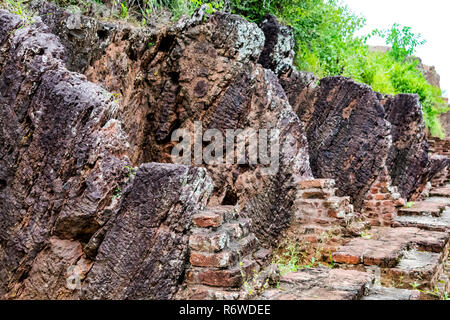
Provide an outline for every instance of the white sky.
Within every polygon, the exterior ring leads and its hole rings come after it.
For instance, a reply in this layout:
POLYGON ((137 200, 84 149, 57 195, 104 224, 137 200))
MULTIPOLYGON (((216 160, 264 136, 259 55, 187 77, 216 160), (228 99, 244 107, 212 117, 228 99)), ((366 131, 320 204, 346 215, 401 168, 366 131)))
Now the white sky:
MULTIPOLYGON (((412 28, 412 32, 416 33, 420 33, 427 43, 418 48, 416 55, 420 57, 424 64, 435 66, 441 78, 441 88, 445 91, 445 95, 449 97, 450 89, 450 0, 340 0, 345 4, 355 13, 364 16, 367 20, 367 26, 362 31, 364 35, 375 29, 385 29, 390 27, 394 23, 398 23, 403 26, 408 26, 412 28)), ((383 41, 379 39, 371 39, 368 44, 375 45, 384 45, 383 41)))

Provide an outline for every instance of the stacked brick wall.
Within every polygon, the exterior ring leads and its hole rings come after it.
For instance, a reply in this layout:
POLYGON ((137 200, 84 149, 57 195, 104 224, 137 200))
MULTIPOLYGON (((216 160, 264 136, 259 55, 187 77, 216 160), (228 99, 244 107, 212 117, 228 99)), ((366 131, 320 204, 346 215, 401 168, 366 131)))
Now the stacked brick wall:
POLYGON ((391 179, 386 169, 384 174, 379 177, 372 185, 368 192, 366 193, 362 213, 365 219, 370 222, 371 225, 376 226, 390 226, 397 213, 397 208, 405 205, 405 201, 398 192, 397 187, 391 185, 391 179))

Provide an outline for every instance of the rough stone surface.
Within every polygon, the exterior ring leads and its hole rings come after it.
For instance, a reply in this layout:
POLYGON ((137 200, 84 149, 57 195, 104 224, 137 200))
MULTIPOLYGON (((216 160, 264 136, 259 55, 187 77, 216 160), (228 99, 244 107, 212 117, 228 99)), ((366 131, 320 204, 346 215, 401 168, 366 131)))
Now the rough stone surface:
POLYGON ((185 265, 188 257, 188 232, 193 214, 204 205, 212 189, 212 181, 206 174, 205 169, 166 164, 142 164, 132 185, 124 192, 121 207, 117 213, 98 250, 95 262, 82 286, 82 299, 168 299, 174 296, 183 277, 185 265))
POLYGON ((400 94, 393 97, 388 97, 382 102, 386 111, 386 118, 391 125, 390 131, 392 138, 392 145, 390 149, 387 161, 387 165, 391 179, 393 185, 397 186, 402 197, 406 199, 410 199, 412 195, 423 188, 422 186, 430 179, 428 172, 429 168, 428 143, 426 139, 422 108, 417 95, 404 94, 400 94))
POLYGON ((259 26, 264 33, 265 37, 265 44, 258 61, 264 68, 273 70, 275 74, 279 75, 289 70, 292 66, 295 53, 294 50, 295 46, 295 42, 292 29, 279 23, 274 16, 270 15, 263 19, 259 26))
POLYGON ((278 129, 280 133, 280 158, 279 169, 275 175, 264 175, 267 165, 260 164, 205 164, 214 180, 215 188, 209 206, 238 204, 242 214, 253 220, 253 230, 261 241, 267 242, 288 226, 291 218, 290 208, 295 193, 293 181, 313 178, 309 165, 306 137, 301 123, 293 111, 275 74, 257 63, 264 45, 264 34, 256 25, 248 22, 238 16, 218 12, 207 17, 198 12, 189 20, 183 19, 174 26, 152 36, 153 46, 137 48, 133 45, 138 41, 149 42, 148 37, 134 30, 118 29, 114 33, 104 55, 87 68, 86 75, 91 81, 102 84, 112 92, 120 93, 120 118, 124 120, 124 128, 133 142, 130 159, 134 162, 172 162, 170 152, 175 143, 170 141, 174 129, 185 129, 193 133, 195 121, 202 121, 202 133, 208 129, 217 129, 224 133, 228 129, 278 129))
MULTIPOLYGON (((338 195, 348 195, 352 197, 357 208, 361 208, 364 196, 380 173, 385 164, 390 145, 389 124, 385 119, 385 112, 376 94, 367 86, 353 82, 352 80, 341 77, 321 79, 320 87, 316 87, 313 100, 310 96, 308 87, 300 92, 292 92, 290 100, 300 119, 304 120, 309 144, 310 162, 314 177, 335 179, 338 190, 338 195), (306 97, 314 103, 303 101, 306 97)), ((286 87, 291 87, 291 82, 300 81, 306 84, 304 79, 293 72, 290 79, 281 83, 286 87)))
MULTIPOLYGON (((420 197, 427 185, 444 185, 449 173, 446 143, 436 142, 432 147, 443 155, 429 157, 423 129, 423 122, 417 97, 407 95, 389 97, 376 94, 369 88, 342 77, 325 78, 319 83, 313 75, 296 71, 292 66, 294 44, 291 30, 268 16, 258 26, 236 15, 221 13, 207 14, 205 6, 171 26, 158 30, 98 20, 37 0, 32 5, 39 15, 34 23, 22 26, 19 17, 0 10, 0 251, 0 299, 172 299, 183 295, 211 299, 248 298, 240 286, 261 269, 257 279, 260 290, 267 279, 273 286, 279 279, 278 269, 266 268, 272 251, 268 249, 288 227, 307 218, 303 238, 319 243, 319 234, 328 234, 334 242, 334 228, 343 229, 355 219, 352 202, 359 208, 374 205, 361 216, 386 225, 395 220, 395 208, 405 203, 404 198, 420 197), (279 167, 273 174, 265 175, 266 164, 248 163, 254 151, 247 151, 242 164, 198 163, 193 167, 171 163, 172 135, 179 128, 193 132, 196 121, 202 121, 201 133, 216 128, 223 134, 229 129, 277 129, 280 135, 279 167)), ((414 280, 418 271, 428 284, 436 282, 448 242, 448 232, 433 232, 410 228, 378 229, 371 239, 353 239, 335 257, 345 264, 389 269, 396 275, 407 275, 414 280), (427 252, 405 260, 410 249, 427 252), (427 258, 434 263, 417 267, 427 258)), ((364 296, 374 276, 356 271, 320 269, 289 274, 280 280, 286 291, 269 290, 264 298, 309 299, 358 299, 364 296)), ((423 229, 449 231, 446 211, 439 218, 445 228, 429 222, 413 224, 423 229)), ((363 236, 364 227, 349 232, 363 236)), ((432 195, 440 197, 446 194, 440 191, 432 195)))
POLYGON ((367 291, 374 281, 373 275, 367 273, 351 270, 347 270, 319 268, 307 269, 297 272, 287 274, 280 279, 280 284, 278 289, 272 289, 268 290, 261 295, 261 299, 274 300, 355 300, 361 298, 367 291))
MULTIPOLYGON (((395 200, 397 191, 393 191, 388 188, 395 187, 404 199, 417 198, 425 188, 427 182, 449 165, 447 159, 433 158, 428 155, 428 145, 425 134, 422 108, 416 95, 402 94, 394 97, 380 95, 367 86, 342 77, 329 77, 321 80, 319 85, 314 75, 292 70, 281 76, 280 81, 294 110, 305 125, 308 140, 311 168, 315 177, 335 179, 339 195, 351 196, 357 210, 363 209, 371 188, 374 184, 385 183, 386 194, 390 193, 393 198, 384 200, 395 200)), ((382 216, 394 212, 379 212, 380 218, 389 222, 391 218, 382 216)))
POLYGON ((355 238, 343 246, 336 252, 332 255, 335 262, 352 265, 362 264, 367 265, 375 265, 386 268, 395 266, 402 255, 403 251, 411 247, 417 247, 423 250, 434 252, 442 252, 449 240, 449 235, 444 232, 437 232, 422 230, 415 228, 373 228, 368 238, 355 238))
MULTIPOLYGON (((126 134, 122 130, 119 122, 110 117, 117 106, 104 90, 97 85, 86 81, 85 77, 68 71, 61 62, 65 50, 56 36, 49 33, 47 27, 37 18, 34 24, 20 28, 18 18, 4 11, 0 11, 1 40, 0 45, 0 123, 0 211, 0 297, 10 291, 10 295, 17 295, 16 290, 28 292, 24 281, 33 269, 43 268, 33 264, 38 263, 52 265, 52 255, 41 253, 48 248, 50 236, 84 243, 110 218, 111 212, 109 205, 116 205, 111 200, 115 188, 127 179, 125 167, 131 164, 125 154, 127 146, 126 134)), ((62 268, 63 262, 69 269, 72 259, 63 259, 53 267, 62 268)), ((41 287, 43 297, 52 294, 41 287)), ((73 245, 68 242, 60 242, 60 246, 73 245)), ((38 293, 28 293, 37 299, 38 293)), ((45 280, 50 282, 59 280, 55 279, 45 280)))

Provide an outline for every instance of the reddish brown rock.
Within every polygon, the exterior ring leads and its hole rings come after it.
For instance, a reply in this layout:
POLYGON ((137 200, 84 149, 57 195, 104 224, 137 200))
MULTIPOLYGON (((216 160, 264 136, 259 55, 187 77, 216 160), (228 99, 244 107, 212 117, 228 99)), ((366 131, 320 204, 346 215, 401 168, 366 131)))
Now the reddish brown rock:
POLYGON ((212 183, 204 168, 193 168, 177 165, 152 163, 141 165, 133 182, 124 192, 120 208, 115 214, 115 218, 107 226, 107 230, 99 249, 93 266, 82 285, 82 299, 170 299, 177 293, 188 259, 188 231, 191 225, 192 215, 204 205, 212 189, 212 183))
POLYGON ((352 80, 340 77, 333 77, 322 79, 319 86, 311 79, 299 72, 293 70, 291 75, 282 77, 281 82, 287 93, 293 108, 304 123, 308 138, 311 167, 316 178, 335 178, 338 195, 350 195, 357 208, 361 208, 363 204, 363 198, 382 171, 385 164, 390 146, 389 125, 385 118, 385 111, 378 98, 377 94, 367 86, 353 82, 352 80))
POLYGON ((236 260, 237 256, 234 252, 230 251, 222 251, 224 252, 216 253, 192 252, 191 251, 190 260, 191 265, 198 267, 211 267, 222 268, 231 266, 236 260))
MULTIPOLYGON (((387 166, 391 180, 393 185, 397 186, 400 193, 403 198, 408 199, 415 195, 421 193, 426 183, 432 179, 434 175, 440 171, 436 170, 436 164, 432 164, 430 156, 428 155, 429 147, 426 137, 422 106, 417 95, 405 94, 400 94, 393 97, 386 97, 382 102, 386 111, 386 118, 391 125, 390 133, 392 137, 392 144, 387 161, 387 166)), ((448 160, 443 160, 442 166, 449 166, 448 160)))
POLYGON ((201 213, 194 215, 192 219, 194 224, 198 227, 205 228, 211 227, 216 228, 223 224, 223 215, 218 214, 213 212, 205 211, 201 212, 201 213))

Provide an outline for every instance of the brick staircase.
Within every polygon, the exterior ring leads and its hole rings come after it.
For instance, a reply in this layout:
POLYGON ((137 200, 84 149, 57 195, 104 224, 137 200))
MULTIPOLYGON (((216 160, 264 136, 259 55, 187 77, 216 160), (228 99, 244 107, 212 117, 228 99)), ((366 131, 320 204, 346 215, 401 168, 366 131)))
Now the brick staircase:
MULTIPOLYGON (((322 300, 411 300, 436 298, 436 289, 441 294, 450 290, 449 273, 450 222, 448 215, 450 204, 450 185, 431 190, 429 199, 400 209, 391 227, 373 226, 366 224, 363 232, 343 236, 332 246, 334 269, 323 267, 308 268, 283 275, 280 279, 276 288, 269 288, 259 293, 258 299, 277 300, 322 300)), ((250 221, 239 217, 232 206, 222 206, 201 211, 193 217, 193 229, 189 244, 191 249, 190 264, 186 277, 185 299, 244 299, 248 297, 242 288, 244 281, 263 268, 270 254, 266 249, 257 250, 258 242, 255 236, 249 231, 250 221)), ((298 188, 293 230, 312 246, 318 241, 318 234, 338 227, 342 235, 353 224, 358 216, 353 210, 348 197, 336 197, 333 179, 316 179, 298 182, 298 188)))
POLYGON ((449 157, 450 157, 450 138, 442 139, 434 137, 428 137, 427 139, 430 145, 429 152, 436 154, 443 155, 449 157))
POLYGON ((297 188, 297 194, 294 206, 295 217, 293 223, 298 234, 304 234, 308 241, 312 242, 316 242, 315 237, 334 228, 348 225, 355 220, 356 216, 353 206, 350 203, 350 197, 340 197, 336 196, 335 180, 330 179, 316 179, 312 180, 300 181, 297 188))
POLYGON ((354 270, 319 268, 312 268, 290 273, 282 277, 277 288, 273 288, 266 291, 259 297, 264 300, 418 300, 420 297, 420 292, 416 290, 409 290, 393 288, 388 288, 374 285, 375 280, 375 276, 371 273, 354 270))
MULTIPOLYGON (((367 300, 404 300, 437 299, 436 291, 441 295, 450 290, 450 266, 449 255, 450 221, 447 216, 450 204, 450 186, 431 190, 430 198, 411 207, 400 209, 394 220, 394 227, 379 227, 375 226, 365 230, 360 236, 344 239, 332 255, 335 269, 321 267, 308 268, 282 276, 277 288, 272 288, 261 294, 260 298, 270 300, 352 300, 356 299, 367 300)), ((300 217, 307 223, 319 224, 320 220, 315 220, 309 210, 302 210, 300 217)), ((310 183, 302 184, 302 190, 308 190, 301 199, 310 199, 310 183)), ((332 182, 323 182, 321 188, 327 189, 331 188, 332 182)), ((317 217, 329 216, 327 211, 322 211, 317 217)))
POLYGON ((376 276, 378 282, 384 286, 405 289, 416 288, 431 292, 438 288, 440 292, 448 292, 450 288, 449 274, 448 270, 449 266, 450 212, 450 185, 443 188, 435 189, 430 192, 431 197, 410 207, 405 207, 399 210, 399 215, 394 219, 393 228, 387 227, 374 227, 363 237, 355 238, 339 248, 332 256, 339 268, 373 272, 376 276))
POLYGON ((258 241, 254 234, 250 232, 251 221, 239 217, 233 206, 219 206, 204 210, 194 215, 192 219, 192 233, 189 240, 190 254, 190 266, 186 275, 186 283, 183 292, 183 298, 188 299, 211 300, 231 300, 243 298, 242 286, 245 280, 260 270, 260 266, 269 258, 270 252, 264 249, 258 249, 258 241))

